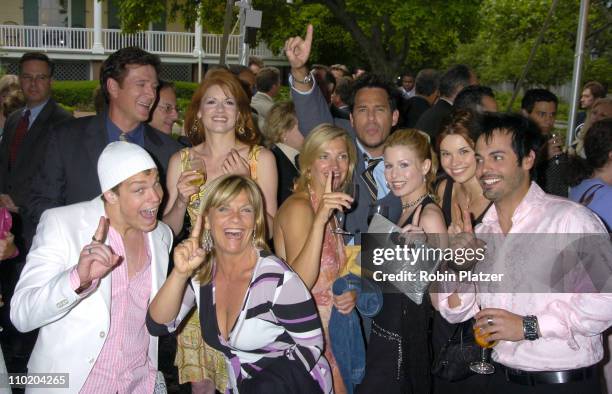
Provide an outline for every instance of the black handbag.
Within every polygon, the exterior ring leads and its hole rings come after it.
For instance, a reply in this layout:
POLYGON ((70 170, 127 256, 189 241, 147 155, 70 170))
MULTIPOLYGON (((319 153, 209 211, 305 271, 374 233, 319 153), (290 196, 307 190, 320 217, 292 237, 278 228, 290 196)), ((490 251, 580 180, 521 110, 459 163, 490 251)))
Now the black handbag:
POLYGON ((434 361, 432 368, 432 374, 442 379, 453 382, 465 379, 474 374, 469 367, 471 363, 480 359, 480 352, 481 348, 476 344, 473 333, 473 327, 474 321, 471 319, 467 321, 457 324, 453 334, 443 346, 434 361))

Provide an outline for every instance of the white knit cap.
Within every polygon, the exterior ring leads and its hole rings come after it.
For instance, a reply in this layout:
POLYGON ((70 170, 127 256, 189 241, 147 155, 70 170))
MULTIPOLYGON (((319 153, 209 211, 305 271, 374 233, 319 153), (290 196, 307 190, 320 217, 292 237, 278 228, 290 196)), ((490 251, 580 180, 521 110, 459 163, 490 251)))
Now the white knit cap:
POLYGON ((97 168, 99 180, 102 192, 108 191, 125 180, 145 170, 157 168, 156 164, 148 153, 138 145, 133 143, 122 141, 117 141, 107 145, 101 154, 98 160, 97 168))

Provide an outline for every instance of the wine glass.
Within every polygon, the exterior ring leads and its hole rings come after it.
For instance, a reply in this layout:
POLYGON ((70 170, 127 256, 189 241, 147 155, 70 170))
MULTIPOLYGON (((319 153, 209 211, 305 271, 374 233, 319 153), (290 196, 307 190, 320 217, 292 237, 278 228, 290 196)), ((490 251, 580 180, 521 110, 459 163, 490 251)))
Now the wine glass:
MULTIPOLYGON (((557 145, 559 142, 561 138, 561 135, 557 132, 552 132, 550 137, 551 141, 550 143, 554 145, 557 145)), ((554 156, 553 155, 554 162, 557 166, 558 165, 560 160, 561 154, 558 154, 554 156)))
POLYGON ((470 370, 478 374, 492 374, 496 371, 494 365, 490 363, 490 356, 491 348, 497 344, 497 341, 491 341, 488 339, 488 335, 483 335, 480 329, 476 327, 473 328, 474 332, 475 341, 481 348, 481 357, 480 361, 475 361, 470 364, 470 370))
POLYGON ((369 205, 367 220, 368 225, 370 224, 375 214, 378 214, 386 218, 389 216, 389 208, 388 206, 381 203, 381 202, 378 201, 374 203, 369 205))
POLYGON ((336 210, 335 215, 336 228, 331 231, 336 234, 347 235, 353 235, 352 233, 345 230, 346 220, 346 212, 352 211, 355 207, 359 198, 359 184, 355 183, 349 183, 345 188, 344 192, 353 198, 353 201, 351 205, 351 208, 346 211, 342 210, 336 210))
MULTIPOLYGON (((190 181, 190 184, 199 188, 204 184, 206 180, 206 176, 205 165, 204 160, 200 158, 192 158, 186 162, 185 170, 191 171, 195 171, 198 177, 190 181)), ((194 207, 198 208, 200 203, 199 194, 195 192, 191 197, 191 202, 194 207)))

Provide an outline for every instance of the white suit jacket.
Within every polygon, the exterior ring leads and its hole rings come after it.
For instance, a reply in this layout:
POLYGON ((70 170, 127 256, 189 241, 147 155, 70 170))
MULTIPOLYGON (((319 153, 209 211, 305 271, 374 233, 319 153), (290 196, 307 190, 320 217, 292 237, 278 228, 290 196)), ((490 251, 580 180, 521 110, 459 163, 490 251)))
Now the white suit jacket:
MULTIPOLYGON (((104 344, 110 327, 111 275, 107 274, 100 282, 94 291, 83 297, 73 292, 68 274, 78 262, 81 249, 89 243, 98 225, 100 216, 105 216, 103 202, 99 196, 90 201, 47 210, 42 216, 22 273, 11 301, 11 321, 20 332, 27 332, 40 327, 38 338, 28 364, 28 371, 32 373, 69 373, 69 389, 53 390, 43 390, 47 392, 78 393, 85 382, 104 344)), ((166 279, 169 253, 172 246, 172 232, 165 223, 159 222, 156 229, 148 234, 151 257, 151 271, 152 277, 150 302, 166 279)), ((157 367, 158 339, 150 336, 149 357, 153 365, 157 367)))

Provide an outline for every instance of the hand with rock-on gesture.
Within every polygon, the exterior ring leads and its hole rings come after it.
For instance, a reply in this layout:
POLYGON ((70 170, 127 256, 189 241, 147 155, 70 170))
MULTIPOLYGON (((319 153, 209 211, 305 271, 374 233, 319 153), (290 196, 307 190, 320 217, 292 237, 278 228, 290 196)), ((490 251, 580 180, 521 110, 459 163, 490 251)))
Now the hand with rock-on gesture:
POLYGON ((183 277, 190 277, 193 273, 204 261, 206 253, 200 244, 203 226, 203 220, 202 213, 199 213, 197 217, 196 222, 191 231, 190 236, 175 247, 173 255, 174 269, 176 273, 183 277))

